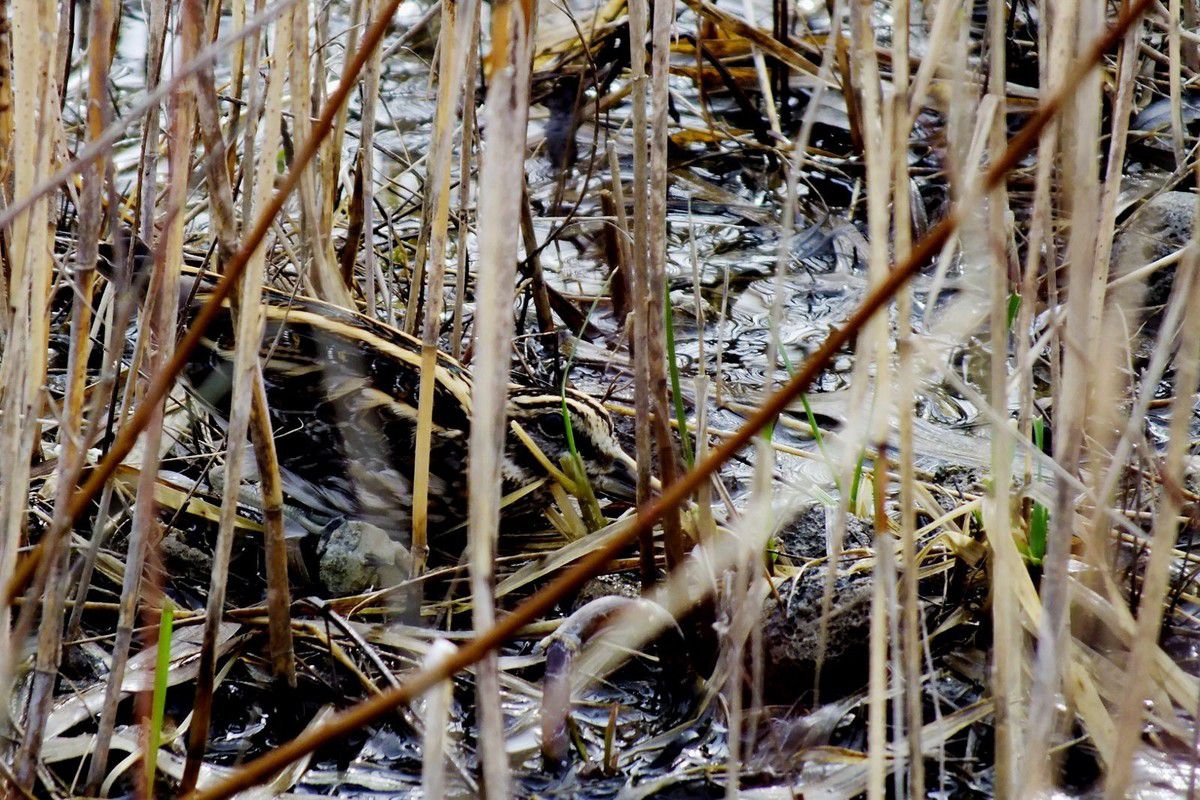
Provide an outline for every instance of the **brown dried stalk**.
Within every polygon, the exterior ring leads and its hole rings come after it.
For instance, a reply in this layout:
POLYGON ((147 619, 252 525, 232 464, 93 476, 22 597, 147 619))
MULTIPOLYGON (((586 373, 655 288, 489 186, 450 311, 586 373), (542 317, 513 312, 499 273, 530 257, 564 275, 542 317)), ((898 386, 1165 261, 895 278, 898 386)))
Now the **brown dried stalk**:
MULTIPOLYGON (((647 5, 645 0, 629 0, 630 49, 630 73, 633 132, 633 239, 631 264, 632 270, 633 321, 631 343, 634 359, 635 399, 635 454, 638 467, 637 500, 639 506, 645 506, 651 497, 653 449, 651 425, 648 348, 648 324, 645 297, 646 290, 647 162, 645 85, 645 38, 647 27, 647 5)), ((655 564, 653 530, 647 529, 641 537, 641 577, 644 590, 658 580, 655 564)), ((611 179, 615 190, 622 183, 619 168, 613 167, 611 179)), ((615 163, 615 156, 610 156, 610 165, 615 163)))
MULTIPOLYGON (((9 273, 6 299, 11 305, 4 350, 0 357, 0 462, 5 465, 4 479, 0 481, 0 581, 12 576, 19 546, 26 536, 26 513, 31 461, 37 449, 40 427, 36 420, 42 412, 50 321, 45 311, 49 301, 53 267, 51 255, 49 201, 33 203, 11 231, 9 273)), ((13 7, 14 55, 13 94, 15 118, 23 121, 15 128, 12 145, 14 193, 26 194, 51 168, 51 142, 57 134, 57 92, 49 76, 55 70, 42 43, 55 37, 53 8, 20 0, 13 7)), ((6 691, 13 685, 11 668, 21 648, 0 647, 0 684, 6 691)), ((0 726, 8 727, 10 704, 7 692, 0 699, 0 726)), ((11 607, 0 606, 0 629, 6 636, 10 630, 11 607)), ((31 768, 18 763, 16 771, 21 778, 31 774, 31 768)))
MULTIPOLYGON (((12 167, 11 163, 13 132, 13 103, 11 27, 9 21, 9 0, 0 0, 0 196, 6 200, 9 194, 8 185, 12 167)), ((5 292, 8 275, 7 268, 0 270, 0 292, 5 292)), ((4 302, 4 313, 7 314, 7 302, 4 302)), ((0 300, 6 299, 1 294, 0 300)))
MULTIPOLYGON (((505 448, 507 399, 514 331, 513 306, 518 245, 519 216, 525 184, 524 164, 528 113, 532 8, 525 1, 506 0, 493 5, 492 26, 491 81, 484 109, 485 135, 479 182, 479 274, 477 283, 475 328, 477 345, 468 464, 468 539, 473 627, 480 632, 494 626, 493 573, 500 512, 501 466, 505 448)), ((476 688, 479 746, 486 797, 508 797, 508 762, 505 748, 497 661, 491 652, 483 653, 476 671, 476 688)))
MULTIPOLYGON (((660 477, 664 486, 674 483, 679 471, 676 449, 669 430, 671 415, 667 387, 666 340, 664 305, 667 301, 666 257, 668 172, 667 163, 668 128, 668 88, 671 26, 674 19, 674 0, 657 0, 653 5, 652 35, 650 158, 645 238, 636 242, 638 249, 645 248, 644 293, 641 302, 646 308, 646 339, 637 345, 646 349, 650 398, 660 477)), ((667 509, 662 519, 664 549, 668 568, 674 570, 685 554, 684 537, 678 509, 667 509)))
MULTIPOLYGON (((1189 429, 1193 416, 1200 365, 1195 344, 1200 338, 1200 281, 1197 268, 1200 258, 1200 206, 1193 213, 1192 241, 1188 245, 1175 278, 1173 301, 1186 309, 1178 334, 1175 362, 1175 395, 1171 403, 1167 451, 1161 465, 1162 492, 1161 503, 1156 512, 1137 614, 1136 635, 1130 644, 1124 694, 1120 699, 1115 753, 1105 787, 1107 798, 1126 797, 1132 777, 1134 752, 1142 739, 1143 721, 1147 715, 1145 700, 1152 690, 1149 685, 1155 648, 1160 636, 1164 612, 1164 603, 1171 579, 1172 550, 1179 534, 1179 518, 1183 497, 1179 490, 1184 484, 1184 462, 1190 442, 1189 429)), ((1158 347, 1168 347, 1169 336, 1158 342, 1158 347)))
MULTIPOLYGON (((56 478, 60 485, 73 485, 82 471, 87 448, 82 408, 86 394, 86 367, 90 350, 89 328, 91 323, 95 269, 102 214, 101 193, 108 161, 102 158, 89 173, 83 188, 80 209, 79 245, 74 276, 75 290, 72 307, 67 389, 59 433, 61 452, 56 478)), ((60 659, 66 594, 71 590, 66 575, 69 551, 59 544, 48 558, 51 572, 42 612, 45 623, 39 629, 33 686, 31 690, 21 762, 17 766, 17 772, 25 778, 35 766, 41 746, 41 733, 50 708, 60 659)), ((113 23, 112 2, 97 2, 91 9, 89 29, 98 32, 89 40, 88 133, 93 140, 101 134, 111 112, 107 91, 108 72, 112 57, 109 33, 113 23)), ((59 518, 66 512, 66 494, 56 497, 54 515, 59 518)))
MULTIPOLYGON (((183 224, 194 129, 196 119, 195 96, 191 86, 185 86, 174 97, 170 116, 171 124, 168 148, 167 218, 155 251, 154 268, 146 310, 147 324, 152 347, 148 363, 151 369, 161 369, 169 359, 174 343, 180 275, 183 259, 183 224)), ((88 784, 95 789, 106 771, 111 739, 141 591, 141 578, 158 526, 155 494, 165 398, 147 399, 141 406, 151 414, 146 430, 145 456, 140 468, 133 526, 122 587, 120 614, 111 670, 105 693, 105 702, 90 765, 88 784)), ((186 3, 179 24, 181 59, 186 63, 198 52, 204 18, 197 1, 186 3)))
MULTIPOLYGON (((168 82, 157 85, 111 124, 100 138, 88 144, 75 153, 75 158, 49 177, 24 192, 14 193, 14 200, 0 212, 0 231, 9 228, 17 217, 28 210, 40 200, 59 188, 110 150, 134 124, 195 75, 197 71, 228 52, 233 45, 251 36, 295 4, 299 0, 279 0, 249 22, 246 28, 207 46, 192 60, 180 66, 168 82)), ((156 6, 162 0, 151 0, 152 15, 156 6)), ((153 32, 154 17, 152 16, 152 48, 154 43, 153 32)))
MULTIPOLYGON (((469 270, 467 241, 469 228, 471 191, 472 183, 470 179, 472 150, 475 137, 475 102, 464 102, 462 115, 459 172, 460 176, 457 210, 458 220, 456 254, 455 298, 451 336, 451 348, 455 359, 461 359, 464 353, 463 330, 463 321, 467 279, 469 270)), ((468 52, 468 59, 463 82, 473 98, 479 60, 477 47, 472 46, 468 52)), ((472 43, 477 42, 480 28, 479 14, 476 12, 469 39, 472 43)))
MULTIPOLYGON (((238 319, 237 363, 235 367, 235 381, 249 381, 254 384, 248 393, 236 388, 232 409, 249 409, 250 419, 231 419, 227 438, 239 440, 229 450, 226 486, 231 488, 222 507, 220 542, 224 536, 232 537, 242 460, 241 456, 247 425, 252 429, 255 455, 262 486, 268 590, 270 646, 275 673, 292 686, 295 680, 290 621, 290 591, 288 587, 279 471, 261 373, 257 363, 258 345, 262 336, 262 317, 259 307, 264 279, 263 258, 252 259, 244 277, 242 289, 234 304, 238 319)), ((229 149, 219 124, 220 116, 211 67, 203 68, 197 78, 199 92, 197 108, 207 154, 207 171, 210 189, 210 204, 221 266, 232 257, 237 248, 237 230, 230 177, 224 155, 229 149)), ((263 123, 267 134, 263 153, 275 153, 276 147, 271 136, 277 137, 279 110, 277 101, 272 107, 276 112, 263 123)), ((209 38, 214 38, 216 17, 210 7, 209 18, 209 38)), ((274 172, 274 160, 269 158, 270 168, 266 173, 269 179, 274 172)), ((264 196, 257 201, 260 206, 269 198, 264 196)))
MULTIPOLYGON (((427 540, 429 459, 431 450, 436 363, 443 310, 450 200, 450 176, 453 152, 454 119, 463 91, 462 79, 474 42, 471 36, 478 13, 478 0, 442 0, 438 97, 429 162, 429 189, 426 206, 431 217, 428 280, 425 296, 413 484, 412 527, 412 568, 414 577, 423 573, 429 550, 427 540)), ((413 285, 410 296, 419 294, 419 286, 413 285)), ((472 96, 467 104, 475 103, 472 96)))
MULTIPOLYGON (((227 443, 225 486, 206 607, 205 624, 197 677, 193 716, 188 733, 187 761, 181 784, 185 790, 192 787, 198 775, 208 733, 212 707, 217 640, 223 615, 244 455, 254 397, 262 394, 258 355, 264 323, 261 300, 265 268, 264 248, 257 248, 242 273, 237 300, 237 325, 227 443)), ((255 208, 262 208, 269 200, 278 146, 286 63, 276 58, 269 74, 263 116, 264 141, 255 169, 255 208)), ((272 47, 275 53, 286 53, 291 46, 292 19, 290 14, 278 22, 272 47)), ((186 9, 199 0, 184 0, 186 9)), ((285 646, 276 640, 275 648, 285 646)))

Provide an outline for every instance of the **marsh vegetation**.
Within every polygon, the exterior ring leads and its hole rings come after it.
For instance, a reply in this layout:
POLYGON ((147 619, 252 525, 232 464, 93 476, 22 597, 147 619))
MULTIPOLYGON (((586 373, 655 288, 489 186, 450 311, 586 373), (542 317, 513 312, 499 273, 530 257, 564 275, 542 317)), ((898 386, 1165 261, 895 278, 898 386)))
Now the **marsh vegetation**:
POLYGON ((6 796, 231 796, 250 789, 295 797, 885 797, 1184 796, 1195 792, 1200 688, 1198 502, 1200 16, 1193 2, 646 0, 401 0, 70 3, 0 0, 0 702, 0 792, 6 796))

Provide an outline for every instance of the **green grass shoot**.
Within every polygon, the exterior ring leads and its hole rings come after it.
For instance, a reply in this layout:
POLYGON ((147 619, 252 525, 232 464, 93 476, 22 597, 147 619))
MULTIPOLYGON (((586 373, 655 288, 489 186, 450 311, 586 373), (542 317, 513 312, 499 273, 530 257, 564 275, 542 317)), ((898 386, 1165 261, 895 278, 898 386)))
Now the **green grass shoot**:
POLYGON ((1014 292, 1009 295, 1007 302, 1007 313, 1006 326, 1011 331, 1014 322, 1021 306, 1022 299, 1019 293, 1014 292))
POLYGON ((169 672, 173 626, 174 605, 169 599, 164 598, 161 613, 158 633, 155 672, 146 756, 146 777, 147 795, 153 797, 157 763, 157 755, 162 739, 162 729, 169 672))
POLYGON ((674 410, 684 457, 688 468, 694 467, 694 458, 690 438, 688 433, 686 412, 684 408, 675 343, 672 306, 670 299, 669 287, 664 287, 664 316, 666 341, 668 352, 668 366, 674 410))
MULTIPOLYGON (((1035 501, 1030 514, 1028 541, 1028 555, 1030 562, 1036 565, 1042 564, 1045 555, 1049 523, 1049 512, 1047 507, 1040 503, 1035 501)), ((1033 419, 1033 430, 1035 445, 1039 451, 1044 451, 1044 420, 1040 417, 1033 419)), ((1039 462, 1037 470, 1037 478, 1041 479, 1041 467, 1039 462)))

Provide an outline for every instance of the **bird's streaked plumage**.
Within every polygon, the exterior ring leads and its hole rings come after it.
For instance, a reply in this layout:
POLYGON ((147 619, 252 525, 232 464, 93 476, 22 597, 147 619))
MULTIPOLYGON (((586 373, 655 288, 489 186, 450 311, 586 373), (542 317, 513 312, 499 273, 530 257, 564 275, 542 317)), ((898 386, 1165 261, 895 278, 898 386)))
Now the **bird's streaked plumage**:
MULTIPOLYGON (((265 329, 259 353, 285 492, 321 513, 367 521, 405 542, 411 529, 412 485, 421 341, 368 317, 313 299, 267 290, 264 297, 265 329)), ((568 450, 562 407, 567 405, 576 448, 598 493, 630 498, 634 482, 632 462, 617 443, 609 414, 597 401, 579 392, 554 393, 514 386, 509 397, 508 416, 526 435, 509 434, 503 467, 505 494, 550 479, 543 460, 557 466, 568 450), (545 455, 540 459, 530 441, 545 455)), ((467 511, 467 451, 472 412, 472 384, 467 368, 441 352, 437 359, 430 461, 429 513, 431 536, 464 523, 467 511)), ((235 326, 227 303, 205 334, 202 345, 188 362, 184 376, 197 396, 222 420, 228 416, 235 326)), ((188 303, 184 316, 189 318, 207 300, 209 283, 193 276, 191 282, 201 281, 188 303)), ((525 499, 523 510, 533 510, 546 493, 535 491, 525 499)))

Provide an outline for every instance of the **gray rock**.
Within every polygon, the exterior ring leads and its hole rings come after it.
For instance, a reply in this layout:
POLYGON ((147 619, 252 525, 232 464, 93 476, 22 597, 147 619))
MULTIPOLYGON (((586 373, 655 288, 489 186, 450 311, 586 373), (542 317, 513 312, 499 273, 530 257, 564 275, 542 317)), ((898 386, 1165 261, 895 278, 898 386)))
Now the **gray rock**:
POLYGON ((381 529, 368 523, 352 520, 343 523, 331 531, 318 546, 319 567, 318 576, 321 583, 334 595, 348 595, 398 584, 411 575, 411 556, 407 548, 392 539, 381 529))
MULTIPOLYGON (((774 548, 781 556, 797 560, 809 560, 827 557, 829 548, 828 539, 835 526, 836 509, 817 504, 802 511, 776 535, 774 548)), ((869 523, 853 516, 848 516, 843 550, 871 547, 874 534, 869 523)))
MULTIPOLYGON (((778 587, 777 596, 769 594, 764 605, 764 626, 765 692, 767 697, 782 702, 796 700, 812 690, 816 671, 822 600, 826 573, 824 569, 809 569, 799 578, 786 580, 778 587)), ((821 673, 822 701, 830 701, 861 688, 867 678, 871 597, 874 580, 870 570, 839 570, 834 586, 832 611, 828 623, 828 634, 821 673)))

